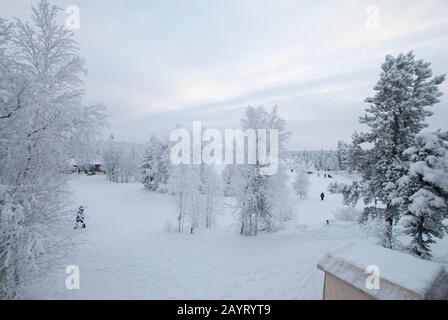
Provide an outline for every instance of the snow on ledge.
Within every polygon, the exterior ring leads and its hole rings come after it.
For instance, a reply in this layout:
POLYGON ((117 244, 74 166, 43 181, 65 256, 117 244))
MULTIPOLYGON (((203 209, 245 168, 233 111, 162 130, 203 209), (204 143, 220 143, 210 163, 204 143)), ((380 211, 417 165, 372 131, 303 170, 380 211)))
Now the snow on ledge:
POLYGON ((410 255, 371 244, 366 242, 361 241, 354 243, 348 243, 327 253, 318 263, 318 268, 348 283, 354 287, 378 299, 447 299, 448 295, 448 274, 443 265, 433 262, 420 259, 410 255), (380 289, 367 289, 366 284, 366 279, 371 274, 366 272, 366 268, 370 266, 377 266, 379 269, 380 285, 380 289))

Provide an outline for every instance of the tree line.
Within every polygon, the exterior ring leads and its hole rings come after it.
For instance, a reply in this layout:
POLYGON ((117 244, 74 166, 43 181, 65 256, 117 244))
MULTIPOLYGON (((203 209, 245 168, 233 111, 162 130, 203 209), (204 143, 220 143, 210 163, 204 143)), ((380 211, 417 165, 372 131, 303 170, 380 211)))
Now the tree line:
MULTIPOLYGON (((292 213, 289 202, 287 198, 290 194, 286 182, 284 161, 280 158, 280 169, 277 174, 270 176, 264 176, 260 170, 264 164, 257 160, 254 164, 235 165, 227 165, 219 170, 217 165, 201 164, 185 164, 173 165, 170 159, 170 149, 171 143, 167 137, 162 138, 153 136, 147 144, 140 172, 140 179, 147 190, 170 194, 175 200, 178 212, 175 225, 171 222, 167 222, 167 229, 174 229, 178 232, 191 232, 195 229, 201 227, 209 228, 213 226, 222 204, 222 196, 235 196, 236 202, 235 206, 239 213, 241 235, 254 236, 263 231, 269 232, 275 230, 280 221, 290 218, 292 213)), ((267 110, 262 106, 247 108, 244 116, 241 120, 241 129, 279 129, 279 144, 281 150, 285 150, 289 134, 286 130, 284 119, 279 116, 277 108, 267 110)), ((202 150, 210 142, 202 141, 202 150)))

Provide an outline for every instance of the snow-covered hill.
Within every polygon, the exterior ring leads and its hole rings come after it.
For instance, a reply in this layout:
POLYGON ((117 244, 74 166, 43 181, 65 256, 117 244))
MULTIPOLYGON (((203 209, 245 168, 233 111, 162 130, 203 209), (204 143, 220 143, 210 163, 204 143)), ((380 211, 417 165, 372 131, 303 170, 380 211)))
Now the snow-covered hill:
MULTIPOLYGON (((350 240, 365 238, 359 226, 352 222, 344 222, 336 220, 333 214, 342 206, 338 195, 331 195, 325 190, 330 180, 321 177, 312 176, 308 200, 297 200, 296 212, 297 218, 286 225, 284 229, 272 234, 261 234, 256 237, 243 237, 238 234, 238 226, 231 207, 224 207, 216 228, 209 230, 198 230, 193 234, 164 233, 166 221, 173 218, 176 209, 168 196, 145 191, 140 183, 118 184, 107 181, 105 176, 77 176, 72 184, 77 204, 86 206, 87 229, 75 233, 76 242, 73 248, 67 248, 66 255, 57 266, 29 288, 25 294, 25 298, 64 299, 225 299, 320 299, 322 294, 323 275, 316 267, 317 261, 330 249, 350 240), (66 265, 77 265, 80 269, 80 290, 69 290, 65 288, 66 265), (326 192, 325 202, 319 199, 320 192, 326 192)), ((448 253, 435 251, 439 256, 448 253)), ((437 247, 448 247, 446 244, 437 247)))

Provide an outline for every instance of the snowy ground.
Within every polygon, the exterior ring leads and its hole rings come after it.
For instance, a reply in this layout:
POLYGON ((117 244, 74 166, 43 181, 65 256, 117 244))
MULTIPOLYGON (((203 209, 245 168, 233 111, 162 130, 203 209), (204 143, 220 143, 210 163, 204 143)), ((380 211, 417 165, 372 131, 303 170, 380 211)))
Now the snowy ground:
MULTIPOLYGON (((86 230, 78 231, 76 246, 68 252, 62 262, 26 291, 25 298, 40 299, 321 299, 323 275, 316 267, 317 261, 330 249, 347 241, 365 237, 355 223, 337 221, 333 214, 341 205, 339 196, 329 194, 326 189, 330 180, 313 176, 308 200, 299 200, 297 208, 297 219, 281 231, 271 234, 263 234, 255 238, 242 237, 237 234, 238 228, 230 210, 225 210, 214 230, 199 230, 193 235, 188 234, 164 233, 164 227, 168 218, 175 214, 175 209, 166 196, 145 191, 140 184, 117 184, 108 182, 104 176, 77 176, 72 183, 77 203, 85 205, 88 218, 86 230), (66 265, 79 265, 81 285, 80 290, 67 290, 65 286, 65 269, 66 265), (320 201, 319 196, 323 190, 327 196, 325 201, 320 201), (332 222, 328 226, 324 221, 328 219, 332 222)), ((442 259, 448 259, 448 244, 445 240, 434 251, 442 259)))

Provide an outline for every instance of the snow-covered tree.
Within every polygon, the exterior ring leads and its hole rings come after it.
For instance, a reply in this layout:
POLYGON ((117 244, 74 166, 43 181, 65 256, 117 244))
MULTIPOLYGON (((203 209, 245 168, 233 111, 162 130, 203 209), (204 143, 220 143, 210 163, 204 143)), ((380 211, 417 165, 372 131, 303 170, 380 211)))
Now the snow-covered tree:
POLYGON ((293 185, 294 190, 296 194, 301 198, 299 199, 306 199, 307 197, 310 184, 310 181, 308 175, 305 170, 301 169, 303 170, 298 170, 294 178, 293 185))
POLYGON ((142 157, 142 145, 132 142, 115 141, 113 134, 109 139, 104 143, 102 156, 104 163, 104 168, 106 172, 107 178, 111 181, 119 183, 126 183, 138 180, 139 174, 139 167, 142 157))
POLYGON ((234 191, 234 182, 235 166, 233 165, 226 165, 221 174, 222 181, 223 185, 223 192, 225 196, 232 196, 235 194, 234 191))
POLYGON ((269 201, 267 191, 268 187, 267 178, 260 173, 260 165, 255 165, 251 166, 249 165, 245 168, 243 177, 246 183, 243 190, 244 191, 239 198, 242 206, 241 211, 241 234, 248 236, 256 236, 261 229, 268 231, 272 231, 274 222, 271 205, 269 201))
POLYGON ((216 218, 218 214, 220 207, 220 198, 222 186, 219 176, 216 169, 213 165, 208 165, 202 164, 200 171, 200 184, 201 206, 200 205, 201 222, 205 228, 212 228, 215 224, 216 218))
POLYGON ((367 114, 360 119, 360 123, 368 125, 370 132, 353 134, 353 143, 350 162, 363 178, 351 188, 344 188, 354 201, 362 197, 366 205, 375 207, 380 203, 384 208, 384 217, 386 225, 383 241, 385 247, 392 247, 392 233, 393 223, 399 219, 399 211, 397 206, 392 203, 398 189, 397 181, 407 172, 407 164, 403 151, 412 146, 416 135, 427 126, 424 119, 433 113, 426 108, 439 102, 440 93, 439 86, 444 80, 445 76, 437 76, 433 77, 430 65, 422 60, 416 60, 414 54, 411 52, 407 54, 399 54, 396 58, 388 55, 382 69, 379 82, 374 88, 376 94, 365 101, 371 105, 366 110, 367 114), (354 196, 354 192, 359 194, 354 196))
MULTIPOLYGON (((289 132, 286 131, 285 120, 279 116, 276 106, 271 112, 266 111, 264 107, 259 107, 248 107, 246 111, 245 116, 241 121, 243 130, 252 129, 265 129, 268 137, 271 129, 278 129, 278 143, 279 157, 278 161, 279 165, 277 173, 269 176, 261 174, 262 169, 265 164, 260 161, 259 154, 260 150, 256 150, 257 155, 255 164, 237 165, 235 169, 239 171, 235 175, 235 192, 240 210, 241 234, 248 236, 255 236, 261 231, 273 231, 278 221, 284 220, 290 217, 290 196, 289 189, 286 183, 287 179, 286 171, 284 165, 284 159, 281 157, 284 153, 289 136, 289 132)), ((256 141, 261 138, 256 133, 256 141)), ((270 153, 269 146, 266 152, 270 153)))
POLYGON ((151 191, 164 192, 169 178, 169 168, 170 164, 169 159, 169 145, 167 139, 161 139, 155 136, 152 136, 147 144, 147 147, 145 151, 140 169, 140 180, 147 190, 151 191))
POLYGON ((122 144, 124 151, 124 169, 125 167, 123 179, 125 183, 130 181, 137 182, 139 179, 140 167, 143 156, 143 145, 135 142, 124 142, 122 144))
POLYGON ((200 181, 200 169, 199 165, 185 164, 180 164, 178 165, 172 165, 170 169, 170 174, 168 182, 168 192, 174 196, 178 208, 177 221, 177 232, 182 233, 186 227, 193 228, 197 228, 199 225, 199 214, 197 210, 199 206, 199 199, 200 195, 199 191, 200 181))
POLYGON ((327 150, 304 150, 300 151, 292 151, 286 152, 287 157, 296 163, 301 163, 305 162, 309 170, 312 171, 318 170, 319 171, 331 171, 340 170, 338 155, 337 151, 327 150))
POLYGON ((52 6, 44 0, 33 7, 31 20, 28 24, 17 19, 11 25, 1 19, 0 27, 0 195, 0 298, 15 298, 19 296, 23 287, 43 266, 62 243, 58 236, 66 224, 66 210, 67 186, 64 171, 69 160, 76 153, 94 140, 104 119, 104 109, 100 106, 86 106, 82 104, 83 92, 84 60, 79 57, 77 45, 73 38, 73 33, 56 23, 58 8, 52 6))
POLYGON ((106 172, 107 177, 110 181, 117 182, 119 181, 119 176, 120 156, 117 144, 115 142, 113 133, 105 143, 103 149, 103 153, 102 157, 104 162, 104 168, 106 172))
POLYGON ((349 151, 349 147, 344 141, 340 140, 339 139, 337 146, 337 155, 338 169, 340 170, 344 170, 346 169, 349 151))
POLYGON ((177 164, 169 163, 167 190, 169 194, 173 195, 178 208, 177 221, 177 232, 192 231, 198 228, 212 228, 215 223, 216 217, 219 211, 220 204, 221 184, 218 173, 214 165, 200 164, 177 164))
POLYGON ((408 157, 411 163, 407 174, 398 180, 399 190, 399 196, 393 200, 400 206, 403 213, 405 232, 412 238, 409 249, 413 254, 427 260, 431 257, 430 245, 436 242, 433 238, 437 238, 442 239, 448 228, 444 221, 448 216, 448 132, 443 132, 439 131, 434 133, 426 133, 416 136, 416 145, 404 151, 404 154, 408 157))

